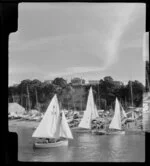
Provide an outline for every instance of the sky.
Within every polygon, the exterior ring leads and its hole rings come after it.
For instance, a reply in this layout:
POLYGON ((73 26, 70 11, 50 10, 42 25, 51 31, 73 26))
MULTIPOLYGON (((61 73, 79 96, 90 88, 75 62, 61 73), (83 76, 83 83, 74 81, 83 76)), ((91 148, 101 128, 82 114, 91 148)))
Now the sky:
POLYGON ((145 31, 146 14, 145 3, 20 3, 18 9, 18 31, 10 34, 9 39, 9 86, 18 83, 25 79, 38 79, 41 81, 48 80, 52 80, 57 77, 62 77, 69 82, 71 78, 78 77, 88 80, 99 80, 106 76, 110 76, 114 79, 126 83, 130 80, 137 80, 145 84, 145 65, 142 54, 143 52, 143 35, 145 31))

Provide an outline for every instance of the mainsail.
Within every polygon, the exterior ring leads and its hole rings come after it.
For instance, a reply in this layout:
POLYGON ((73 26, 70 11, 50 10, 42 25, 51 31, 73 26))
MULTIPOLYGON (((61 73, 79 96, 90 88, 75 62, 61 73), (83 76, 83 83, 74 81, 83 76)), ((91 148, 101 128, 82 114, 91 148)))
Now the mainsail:
POLYGON ((121 130, 122 126, 121 125, 121 118, 120 105, 118 100, 116 97, 115 107, 115 111, 114 116, 109 126, 109 128, 114 129, 116 129, 121 130))
POLYGON ((90 129, 91 127, 91 120, 92 120, 98 117, 98 114, 96 106, 94 102, 93 94, 92 89, 92 88, 91 86, 89 93, 87 103, 86 109, 84 113, 83 117, 79 125, 79 127, 90 129))
MULTIPOLYGON (((97 109, 96 104, 94 104, 94 108, 92 112, 92 119, 97 119, 95 118, 99 117, 97 109)), ((94 100, 93 101, 94 103, 94 100)))
POLYGON ((59 138, 60 136, 64 136, 66 138, 73 138, 69 127, 65 120, 66 120, 64 116, 65 116, 63 112, 62 113, 62 119, 60 116, 60 111, 57 97, 55 94, 51 101, 46 111, 42 120, 37 128, 33 134, 32 137, 45 138, 59 138))

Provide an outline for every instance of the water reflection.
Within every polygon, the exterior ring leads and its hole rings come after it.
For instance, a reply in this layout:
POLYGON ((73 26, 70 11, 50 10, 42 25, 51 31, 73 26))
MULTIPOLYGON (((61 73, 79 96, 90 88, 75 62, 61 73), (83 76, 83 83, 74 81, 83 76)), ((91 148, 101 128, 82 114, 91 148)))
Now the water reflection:
POLYGON ((25 128, 20 128, 18 131, 19 138, 18 155, 19 161, 43 161, 47 162, 54 161, 85 161, 83 162, 88 161, 105 162, 120 161, 118 162, 125 161, 144 161, 145 159, 145 136, 141 135, 109 135, 111 136, 105 135, 101 136, 95 135, 90 134, 92 133, 73 133, 74 138, 73 140, 69 140, 69 146, 67 147, 62 147, 43 149, 33 149, 33 145, 34 139, 30 136, 32 136, 33 130, 32 130, 25 128))
POLYGON ((68 157, 67 156, 66 154, 68 154, 68 147, 58 147, 54 148, 40 149, 35 148, 34 150, 33 161, 34 159, 34 158, 38 158, 38 161, 49 161, 51 158, 51 161, 66 161, 68 157))
POLYGON ((109 161, 111 160, 115 160, 113 159, 118 160, 116 159, 120 158, 121 154, 124 153, 124 149, 126 146, 126 142, 124 140, 125 136, 119 135, 112 135, 108 141, 108 145, 109 151, 110 152, 109 155, 109 161))

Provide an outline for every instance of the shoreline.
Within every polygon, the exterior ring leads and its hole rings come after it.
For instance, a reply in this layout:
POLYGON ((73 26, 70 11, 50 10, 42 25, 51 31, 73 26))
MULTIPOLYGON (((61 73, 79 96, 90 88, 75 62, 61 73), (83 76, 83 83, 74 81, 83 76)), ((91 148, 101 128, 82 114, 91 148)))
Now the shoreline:
POLYGON ((22 120, 18 119, 13 119, 15 120, 8 120, 8 130, 11 132, 15 130, 17 130, 17 128, 21 127, 26 128, 30 128, 28 129, 32 128, 30 129, 34 128, 33 129, 38 126, 39 122, 37 121, 22 120))
MULTIPOLYGON (((40 122, 36 121, 24 120, 19 119, 16 119, 12 120, 8 120, 8 131, 11 132, 17 131, 17 128, 22 127, 20 128, 24 127, 23 128, 35 129, 38 125, 40 122)), ((141 135, 145 134, 145 131, 144 131, 140 129, 128 129, 127 131, 126 129, 126 134, 143 134, 141 135)))

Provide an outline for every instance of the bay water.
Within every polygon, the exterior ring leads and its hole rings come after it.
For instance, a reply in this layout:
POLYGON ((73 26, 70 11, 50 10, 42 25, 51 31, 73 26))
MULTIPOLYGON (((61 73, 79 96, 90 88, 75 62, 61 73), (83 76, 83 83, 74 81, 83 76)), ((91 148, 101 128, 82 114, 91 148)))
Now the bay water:
POLYGON ((74 139, 73 140, 69 140, 69 144, 68 147, 59 147, 44 149, 37 149, 33 148, 34 138, 32 138, 33 128, 21 127, 16 127, 18 128, 14 130, 17 131, 18 137, 18 160, 21 161, 30 161, 36 162, 40 161, 45 162, 144 162, 145 160, 145 135, 137 135, 132 134, 118 135, 96 135, 89 133, 79 133, 73 132, 74 139))

